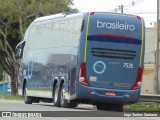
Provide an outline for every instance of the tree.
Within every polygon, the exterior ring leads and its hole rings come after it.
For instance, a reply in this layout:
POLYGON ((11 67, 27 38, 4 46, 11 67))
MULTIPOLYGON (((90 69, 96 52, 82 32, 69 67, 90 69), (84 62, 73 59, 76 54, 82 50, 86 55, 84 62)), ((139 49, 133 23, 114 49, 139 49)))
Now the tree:
POLYGON ((24 32, 33 19, 34 19, 41 16, 53 14, 64 12, 76 12, 79 10, 75 9, 71 9, 70 6, 73 5, 73 0, 24 0, 26 1, 18 0, 14 0, 14 4, 16 5, 16 17, 19 24, 19 28, 22 39, 24 35, 24 32))
POLYGON ((7 72, 8 76, 9 74, 12 80, 11 83, 12 84, 11 88, 12 90, 12 94, 16 95, 17 93, 17 89, 16 85, 17 85, 18 76, 15 74, 18 74, 18 63, 15 57, 14 52, 9 42, 8 36, 10 32, 10 28, 12 24, 13 24, 15 19, 14 17, 14 13, 12 5, 12 0, 7 1, 3 0, 2 0, 0 6, 0 12, 1 10, 0 19, 0 32, 1 36, 0 41, 0 63, 3 68, 3 70, 7 72))
POLYGON ((11 93, 12 95, 16 95, 18 90, 17 91, 18 73, 18 62, 15 57, 14 50, 15 47, 18 42, 23 39, 25 30, 31 22, 32 21, 37 17, 52 14, 63 12, 68 12, 77 11, 70 8, 70 7, 73 3, 72 4, 72 0, 0 0, 0 49, 0 64, 5 72, 11 77, 11 93))
POLYGON ((3 79, 3 75, 2 66, 0 64, 0 83, 3 79))

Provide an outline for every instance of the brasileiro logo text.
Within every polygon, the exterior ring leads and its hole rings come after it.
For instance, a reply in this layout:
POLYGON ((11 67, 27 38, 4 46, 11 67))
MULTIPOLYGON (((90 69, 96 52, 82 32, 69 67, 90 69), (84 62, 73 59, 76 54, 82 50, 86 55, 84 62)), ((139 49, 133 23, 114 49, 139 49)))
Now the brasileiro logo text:
POLYGON ((134 31, 136 29, 135 25, 126 23, 127 22, 122 23, 117 21, 115 22, 104 22, 97 20, 97 28, 104 28, 111 29, 115 29, 119 30, 117 29, 121 30, 130 31, 134 31))

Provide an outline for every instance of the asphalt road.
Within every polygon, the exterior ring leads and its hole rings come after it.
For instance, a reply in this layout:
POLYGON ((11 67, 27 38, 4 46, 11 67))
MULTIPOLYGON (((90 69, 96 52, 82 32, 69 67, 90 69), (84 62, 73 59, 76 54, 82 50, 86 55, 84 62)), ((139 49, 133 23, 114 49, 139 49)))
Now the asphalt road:
MULTIPOLYGON (((134 120, 135 118, 135 117, 124 117, 130 114, 137 114, 141 115, 141 113, 132 113, 124 112, 106 111, 100 111, 96 110, 96 107, 91 105, 86 105, 82 104, 78 106, 79 107, 73 109, 66 108, 62 108, 54 107, 52 103, 43 103, 43 102, 31 104, 24 104, 23 101, 10 100, 0 99, 0 116, 2 116, 2 111, 3 113, 3 117, 0 117, 0 120, 2 119, 11 120, 16 120, 21 119, 26 120, 24 119, 33 120, 74 120, 81 120, 82 118, 86 120, 103 120, 107 118, 105 117, 110 117, 109 119, 113 120, 117 120, 117 116, 118 118, 118 120, 129 120, 127 119, 134 120), (10 118, 8 117, 4 117, 4 113, 5 115, 7 111, 8 112, 10 113, 10 111, 12 111, 11 114, 15 117, 10 118), (26 116, 36 116, 39 118, 23 118, 26 116), (42 115, 42 119, 41 117, 42 115), (20 117, 17 117, 18 116, 20 117)), ((160 119, 160 117, 136 117, 137 120, 156 120, 160 119)))

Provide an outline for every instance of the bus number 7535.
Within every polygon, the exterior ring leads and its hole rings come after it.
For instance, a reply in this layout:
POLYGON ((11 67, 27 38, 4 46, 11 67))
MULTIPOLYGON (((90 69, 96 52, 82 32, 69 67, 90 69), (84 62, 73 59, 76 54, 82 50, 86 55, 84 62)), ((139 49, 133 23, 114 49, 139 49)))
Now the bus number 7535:
POLYGON ((132 69, 133 67, 133 63, 123 63, 123 68, 125 68, 132 69))

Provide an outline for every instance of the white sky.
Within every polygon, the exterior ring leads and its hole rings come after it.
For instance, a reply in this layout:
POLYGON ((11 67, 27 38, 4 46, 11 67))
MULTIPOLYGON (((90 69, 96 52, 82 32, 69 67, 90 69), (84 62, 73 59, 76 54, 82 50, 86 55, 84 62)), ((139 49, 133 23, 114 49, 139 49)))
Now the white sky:
POLYGON ((96 11, 107 12, 114 9, 118 6, 121 5, 125 5, 123 6, 130 4, 134 1, 142 1, 142 2, 125 10, 124 9, 124 13, 138 15, 144 18, 146 25, 146 27, 153 27, 153 24, 151 25, 150 23, 154 23, 156 21, 157 1, 157 0, 126 0, 74 0, 75 7, 81 12, 87 12, 96 11))

